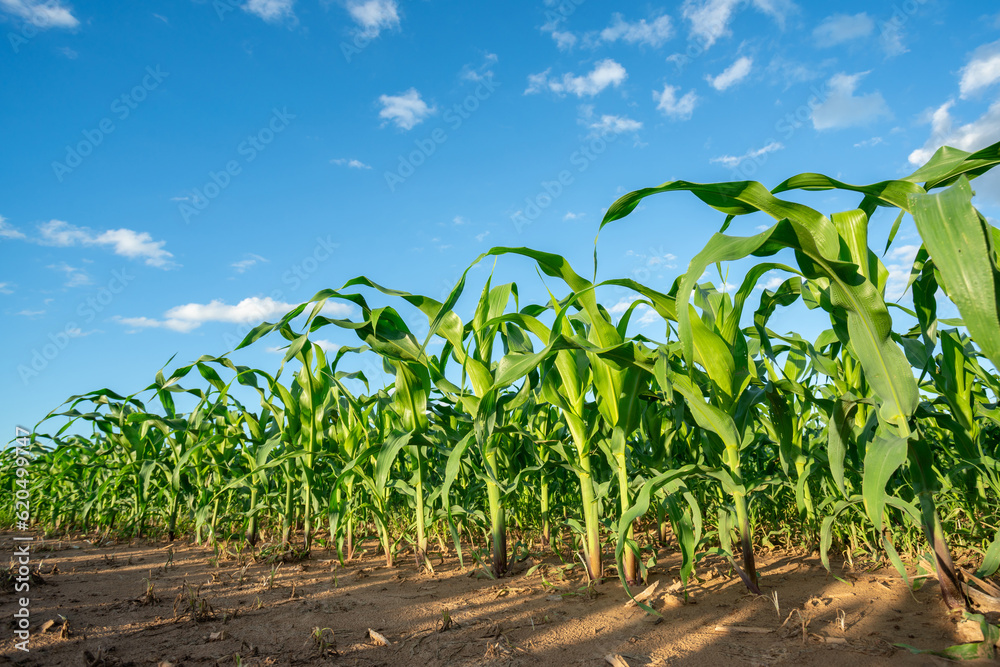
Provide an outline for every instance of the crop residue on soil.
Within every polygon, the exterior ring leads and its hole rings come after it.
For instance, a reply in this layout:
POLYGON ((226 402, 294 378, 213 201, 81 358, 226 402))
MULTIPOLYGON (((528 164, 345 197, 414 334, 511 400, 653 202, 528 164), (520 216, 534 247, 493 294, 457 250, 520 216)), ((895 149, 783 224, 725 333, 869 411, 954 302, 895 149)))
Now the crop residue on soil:
MULTIPOLYGON (((828 575, 817 559, 775 553, 761 558, 762 585, 769 596, 776 591, 778 600, 748 595, 743 585, 722 566, 700 568, 686 604, 675 582, 679 556, 665 553, 649 579, 660 582, 649 601, 664 617, 658 620, 633 605, 614 576, 589 589, 576 571, 563 580, 553 568, 545 577, 525 575, 528 563, 519 564, 518 573, 497 581, 476 577, 476 568, 459 569, 453 556, 431 573, 418 573, 412 561, 390 569, 372 555, 341 567, 332 554, 316 550, 311 559, 282 564, 215 559, 213 549, 182 544, 138 544, 96 547, 82 540, 46 543, 31 556, 45 582, 31 585, 31 653, 18 652, 8 634, 0 644, 1 663, 27 665, 393 665, 627 665, 634 667, 653 665, 932 665, 940 661, 893 647, 898 642, 936 650, 971 639, 949 616, 933 580, 912 594, 893 571, 843 571, 842 582, 828 575)), ((0 611, 9 620, 16 606, 15 594, 5 591, 0 611)), ((12 554, 11 536, 0 539, 0 547, 12 554)))

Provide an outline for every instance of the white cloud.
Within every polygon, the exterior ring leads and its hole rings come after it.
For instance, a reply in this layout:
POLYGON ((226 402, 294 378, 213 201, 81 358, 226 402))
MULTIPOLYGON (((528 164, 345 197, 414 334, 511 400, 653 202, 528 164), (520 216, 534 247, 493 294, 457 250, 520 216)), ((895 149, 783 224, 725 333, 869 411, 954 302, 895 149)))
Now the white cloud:
POLYGON ((773 141, 758 149, 754 150, 749 150, 741 156, 734 156, 726 155, 710 159, 710 163, 720 163, 729 168, 737 168, 744 160, 757 158, 769 153, 784 149, 784 145, 779 142, 773 141))
POLYGON ((884 143, 883 137, 876 136, 869 139, 858 142, 854 144, 854 148, 859 148, 870 147, 884 143))
POLYGON ((397 96, 381 95, 378 102, 383 106, 378 116, 388 122, 393 122, 398 127, 404 130, 409 130, 422 122, 429 116, 436 112, 436 108, 429 106, 422 100, 419 92, 415 88, 411 88, 397 96))
POLYGON ((568 51, 577 43, 577 37, 570 32, 553 30, 551 33, 552 38, 556 43, 556 45, 559 50, 568 51))
POLYGON ((400 18, 398 12, 398 6, 395 0, 368 0, 363 2, 352 2, 348 4, 347 9, 353 19, 359 26, 363 34, 371 39, 378 36, 382 30, 398 28, 400 24, 400 18))
POLYGON ((75 287, 87 285, 92 283, 90 276, 83 269, 71 266, 63 262, 59 264, 49 265, 45 268, 65 273, 67 277, 66 287, 75 287))
POLYGON ((68 29, 77 27, 80 23, 72 14, 70 10, 57 0, 40 1, 36 0, 0 0, 0 6, 5 12, 19 17, 41 29, 54 28, 61 28, 68 29))
MULTIPOLYGON (((154 241, 148 232, 138 232, 125 228, 95 233, 84 227, 77 227, 64 221, 54 219, 48 222, 38 225, 40 236, 36 239, 25 239, 44 245, 63 247, 80 246, 110 246, 115 254, 133 259, 143 259, 147 265, 165 269, 173 268, 177 266, 171 259, 174 255, 164 249, 165 241, 154 241)), ((10 238, 25 238, 24 234, 20 234, 10 238)), ((0 237, 3 231, 0 226, 0 237)))
POLYGON ((595 133, 607 132, 605 133, 619 134, 627 132, 636 132, 642 128, 642 123, 624 116, 610 115, 602 115, 600 121, 590 124, 589 128, 595 133))
POLYGON ((248 0, 243 9, 248 12, 256 15, 265 21, 270 22, 277 22, 286 19, 294 19, 293 7, 295 0, 248 0))
POLYGON ((774 275, 768 274, 771 275, 766 282, 762 283, 758 282, 755 289, 762 290, 776 290, 785 280, 785 278, 779 275, 774 275))
POLYGON ((622 298, 608 309, 609 314, 616 315, 620 315, 625 313, 631 305, 633 303, 641 298, 640 296, 631 296, 622 298))
POLYGON ((569 221, 578 219, 584 215, 581 213, 567 212, 563 217, 563 221, 569 221))
POLYGON ((168 268, 176 265, 169 259, 174 255, 163 249, 166 241, 153 241, 151 236, 145 232, 140 233, 124 228, 104 232, 92 240, 93 245, 112 245, 114 253, 131 259, 142 258, 147 265, 162 268, 168 268))
POLYGON ((582 76, 576 76, 571 73, 564 74, 561 80, 549 77, 549 70, 529 76, 529 85, 524 94, 538 93, 546 88, 559 95, 570 93, 578 97, 589 96, 595 96, 610 86, 619 87, 627 77, 627 73, 624 67, 612 59, 606 59, 597 63, 592 71, 582 76))
POLYGON ((498 57, 496 54, 487 52, 484 56, 484 62, 477 69, 468 64, 463 67, 461 75, 463 79, 475 82, 479 82, 491 79, 495 75, 491 68, 498 62, 498 57))
POLYGON ((11 239, 24 239, 25 235, 21 232, 7 223, 6 218, 0 215, 0 238, 11 239))
POLYGON ((883 259, 889 274, 886 286, 886 299, 894 301, 898 299, 904 294, 909 278, 913 262, 919 249, 918 245, 906 245, 890 249, 883 259))
POLYGON ((638 323, 644 326, 657 323, 663 323, 663 320, 655 310, 644 304, 638 307, 637 307, 635 312, 641 313, 638 323))
POLYGON ((675 87, 668 84, 664 88, 661 94, 653 90, 653 97, 657 104, 657 109, 666 115, 674 119, 681 120, 687 120, 691 118, 695 106, 698 100, 697 96, 693 90, 688 92, 678 99, 677 94, 679 87, 675 87))
POLYGON ((982 45, 974 52, 970 61, 961 71, 960 89, 961 97, 965 99, 1000 80, 1000 40, 989 44, 982 45))
POLYGON ((882 29, 880 37, 880 43, 887 57, 895 57, 907 53, 908 49, 903 42, 903 30, 898 26, 892 25, 882 29))
MULTIPOLYGON (((238 324, 253 324, 280 318, 298 305, 277 301, 269 297, 249 297, 234 305, 229 305, 220 300, 214 300, 207 304, 190 303, 172 308, 165 312, 162 320, 145 317, 114 317, 117 322, 134 329, 151 328, 164 328, 183 333, 189 332, 206 323, 215 322, 238 324)), ((328 302, 321 311, 325 315, 333 317, 345 317, 353 311, 352 305, 337 302, 328 302)))
POLYGON ((338 158, 336 159, 332 159, 329 161, 333 164, 341 166, 347 166, 350 168, 368 170, 372 169, 371 166, 356 159, 338 158))
POLYGON ((14 293, 11 288, 10 290, 11 284, 3 281, 0 285, 0 294, 9 295, 14 293))
POLYGON ((78 243, 85 243, 91 240, 92 236, 87 232, 64 221, 57 220, 53 219, 47 223, 43 223, 37 227, 41 234, 40 242, 45 245, 51 245, 64 247, 76 245, 78 243))
MULTIPOLYGON (((975 151, 994 143, 1000 135, 1000 101, 994 102, 982 116, 967 124, 954 127, 951 111, 954 101, 948 101, 931 114, 931 134, 922 148, 912 151, 908 158, 912 165, 921 165, 928 161, 936 150, 942 146, 946 145, 967 151, 975 151)), ((989 184, 992 174, 988 174, 975 181, 981 184, 985 178, 989 184)))
POLYGON ((858 95, 854 94, 860 80, 868 73, 862 72, 851 75, 840 73, 833 76, 827 83, 828 94, 825 100, 813 108, 812 119, 814 129, 821 130, 866 125, 881 117, 890 117, 891 113, 880 92, 858 95))
POLYGON ((791 60, 780 57, 774 57, 767 66, 765 71, 774 78, 774 83, 782 85, 785 90, 795 84, 810 81, 820 77, 822 73, 798 60, 791 60))
POLYGON ((454 225, 459 226, 469 223, 469 219, 459 215, 456 215, 452 221, 454 225))
POLYGON ((867 37, 872 34, 875 27, 874 20, 864 12, 854 15, 836 14, 826 17, 813 31, 813 42, 817 47, 826 48, 850 41, 867 37))
POLYGON ((250 253, 245 259, 232 263, 230 266, 236 269, 237 273, 243 273, 258 263, 267 263, 270 261, 265 258, 256 254, 250 253))
POLYGON ((751 70, 753 62, 751 58, 745 56, 739 58, 735 62, 716 77, 706 76, 706 79, 712 87, 721 92, 732 86, 748 76, 751 70))
POLYGON ((14 314, 19 316, 26 317, 30 319, 34 319, 41 316, 47 312, 44 310, 21 310, 14 314))
POLYGON ((621 14, 615 13, 612 17, 612 23, 601 31, 600 36, 603 41, 613 43, 619 40, 632 44, 641 44, 653 47, 659 47, 673 36, 673 30, 670 18, 665 15, 654 18, 648 24, 645 18, 635 22, 626 22, 621 14))
MULTIPOLYGON (((734 12, 744 4, 744 0, 685 0, 681 9, 682 16, 691 23, 691 36, 697 38, 703 48, 708 49, 720 38, 730 34, 729 25, 733 17, 734 12)), ((786 16, 798 8, 789 0, 750 0, 749 5, 770 16, 783 28, 786 16)))
POLYGON ((482 242, 486 237, 490 235, 490 231, 488 230, 476 235, 475 238, 477 242, 482 242))
MULTIPOLYGON (((647 325, 657 323, 663 321, 657 312, 646 304, 642 303, 634 308, 630 322, 637 322, 641 325, 647 325)), ((608 309, 609 314, 619 316, 623 315, 633 303, 643 298, 639 296, 630 296, 622 298, 608 309)))
POLYGON ((183 320, 165 320, 163 321, 145 317, 127 317, 113 316, 113 320, 131 329, 130 333, 145 328, 164 328, 183 333, 187 333, 201 325, 200 323, 181 321, 183 320))

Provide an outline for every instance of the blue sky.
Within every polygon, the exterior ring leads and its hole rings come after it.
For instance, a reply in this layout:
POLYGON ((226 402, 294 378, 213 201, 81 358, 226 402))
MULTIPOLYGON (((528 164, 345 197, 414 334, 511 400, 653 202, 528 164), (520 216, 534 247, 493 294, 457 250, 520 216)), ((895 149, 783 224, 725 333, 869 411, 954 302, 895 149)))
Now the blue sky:
MULTIPOLYGON (((106 386, 126 394, 139 390, 174 353, 174 365, 229 350, 251 326, 361 273, 387 286, 441 298, 475 257, 492 246, 528 246, 565 255, 582 274, 591 274, 596 228, 606 207, 624 192, 674 179, 697 181, 758 180, 771 187, 792 174, 814 170, 859 184, 908 174, 943 143, 974 150, 1000 139, 1000 15, 994 2, 934 0, 822 3, 782 0, 696 0, 626 4, 587 0, 484 3, 389 0, 220 0, 126 3, 0 0, 0 119, 6 131, 0 166, 0 308, 4 320, 0 431, 34 423, 70 395, 106 386)), ((721 217, 686 194, 653 197, 628 219, 605 229, 599 241, 599 278, 631 277, 664 291, 721 223, 721 217)), ((518 280, 523 300, 546 298, 531 264, 506 257, 496 264, 496 280, 518 280)), ((919 242, 908 222, 885 259, 898 288, 919 242)), ((241 362, 275 370, 281 358, 268 340, 238 356, 241 362)), ((853 207, 857 201, 815 192, 801 198, 827 213, 853 207)), ((978 187, 981 210, 995 218, 1000 189, 992 178, 978 187)), ((493 264, 485 261, 470 274, 470 290, 477 293, 493 264)), ((732 233, 751 234, 764 220, 751 216, 734 224, 732 233)), ((778 314, 773 328, 804 330, 798 316, 778 314)), ((601 300, 620 311, 630 295, 608 289, 601 300)), ((635 328, 656 338, 664 326, 647 315, 635 328)), ((892 220, 873 220, 872 238, 884 239, 892 220)), ((357 344, 346 334, 330 332, 330 344, 357 344)))

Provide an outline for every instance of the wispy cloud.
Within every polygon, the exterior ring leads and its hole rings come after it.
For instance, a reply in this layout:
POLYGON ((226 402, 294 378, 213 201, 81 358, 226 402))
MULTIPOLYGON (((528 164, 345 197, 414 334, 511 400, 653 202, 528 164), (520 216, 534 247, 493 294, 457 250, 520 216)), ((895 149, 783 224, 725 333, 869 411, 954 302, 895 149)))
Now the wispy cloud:
POLYGON ((712 87, 721 92, 741 81, 748 76, 752 68, 753 61, 752 58, 744 56, 736 60, 733 64, 718 75, 714 77, 706 75, 706 79, 712 87))
MULTIPOLYGON (((249 297, 234 305, 229 305, 221 300, 214 300, 207 304, 191 303, 172 308, 165 312, 162 319, 144 317, 115 317, 115 321, 134 330, 149 328, 163 328, 182 333, 187 333, 207 323, 251 324, 281 317, 297 305, 278 301, 268 297, 249 297)), ((333 317, 344 317, 352 313, 352 305, 336 302, 329 302, 321 309, 323 314, 333 317)))
POLYGON ((71 10, 58 0, 0 0, 0 9, 7 13, 18 17, 41 29, 54 28, 70 29, 79 26, 79 21, 72 14, 71 10))
POLYGON ((578 97, 595 96, 610 86, 617 87, 621 85, 627 77, 627 73, 624 67, 612 59, 605 59, 596 63, 593 70, 587 74, 578 76, 571 73, 566 73, 560 78, 550 77, 549 70, 528 76, 529 85, 524 94, 532 94, 547 90, 559 95, 572 94, 578 97))
POLYGON ((436 112, 436 108, 427 104, 421 97, 420 93, 414 88, 410 89, 398 95, 381 95, 378 102, 383 106, 378 115, 387 123, 391 122, 403 130, 409 130, 421 123, 428 117, 436 112))
POLYGON ((588 126, 594 134, 605 133, 619 134, 629 132, 636 132, 642 128, 642 123, 633 119, 624 116, 612 115, 602 115, 598 121, 589 124, 588 126))
POLYGON ((698 97, 693 90, 685 93, 682 97, 678 98, 679 87, 671 86, 668 83, 660 94, 653 90, 653 97, 657 104, 657 109, 669 117, 676 120, 687 120, 691 118, 695 107, 698 101, 698 97))
POLYGON ((614 13, 611 24, 600 32, 600 37, 602 41, 609 43, 620 41, 632 44, 637 44, 658 47, 670 39, 674 32, 670 18, 664 15, 653 18, 648 22, 645 18, 634 22, 627 22, 621 13, 614 13))
POLYGON ((0 294, 9 295, 14 293, 11 288, 13 284, 6 282, 2 282, 0 285, 0 294))
POLYGON ((905 292, 914 260, 919 249, 918 245, 903 245, 889 250, 884 258, 886 268, 889 272, 889 277, 886 284, 886 299, 895 301, 901 297, 905 292))
POLYGON ((376 38, 383 30, 399 28, 400 24, 397 1, 393 0, 368 0, 351 2, 347 6, 348 12, 359 27, 362 34, 369 38, 376 38))
POLYGON ((148 232, 138 232, 125 228, 95 232, 85 227, 78 227, 56 219, 37 225, 38 237, 30 237, 11 226, 0 215, 0 238, 25 241, 42 245, 62 247, 79 246, 101 246, 111 248, 115 254, 133 259, 142 259, 148 265, 165 269, 173 268, 179 266, 172 261, 173 254, 164 249, 166 241, 154 241, 148 232))
POLYGON ((258 254, 249 253, 246 258, 233 263, 231 265, 237 272, 242 274, 255 265, 259 263, 267 263, 270 261, 258 254))
POLYGON ((813 127, 818 130, 831 129, 867 125, 881 117, 891 117, 891 113, 881 93, 877 91, 872 93, 855 95, 859 82, 869 72, 863 72, 850 75, 838 73, 829 80, 827 86, 829 92, 826 99, 815 107, 812 112, 813 127))
POLYGON ((960 91, 962 99, 967 98, 1000 81, 1000 40, 981 46, 973 53, 971 59, 961 70, 960 91))
POLYGON ((579 39, 572 33, 567 31, 552 30, 551 35, 558 49, 563 51, 567 51, 573 48, 579 39))
POLYGON ((783 28, 786 17, 798 9, 791 0, 751 0, 747 3, 743 0, 685 0, 681 8, 682 16, 691 24, 691 35, 706 49, 712 46, 719 38, 731 34, 729 27, 735 12, 745 4, 753 7, 759 11, 768 15, 783 28))
POLYGON ((847 42, 868 37, 873 33, 875 26, 875 21, 864 12, 853 15, 834 14, 824 19, 813 31, 813 42, 815 46, 822 48, 829 48, 847 42))
POLYGON ((774 141, 758 149, 752 149, 739 156, 725 155, 709 159, 711 163, 720 163, 729 168, 736 168, 744 161, 750 159, 754 159, 775 151, 781 150, 785 147, 779 142, 774 141))
POLYGON ((854 143, 854 148, 861 148, 870 147, 884 143, 883 137, 876 136, 869 139, 854 143))
POLYGON ((165 241, 154 241, 149 233, 125 229, 108 230, 96 233, 84 227, 77 227, 64 221, 52 220, 37 227, 40 233, 37 242, 43 245, 66 247, 78 245, 87 246, 106 246, 111 248, 115 254, 133 259, 143 259, 146 265, 167 269, 178 266, 172 261, 173 254, 164 249, 165 241))
POLYGON ((257 16, 265 21, 274 23, 286 20, 294 20, 295 17, 293 9, 295 0, 248 0, 243 9, 248 12, 257 16))
POLYGON ((498 61, 498 56, 494 53, 484 53, 484 60, 482 64, 477 67, 468 64, 463 67, 461 74, 461 78, 469 81, 478 82, 490 79, 495 75, 492 68, 498 61))
POLYGON ((6 239, 17 240, 26 238, 24 234, 9 224, 4 216, 0 216, 0 238, 6 239))
POLYGON ((372 169, 371 165, 365 163, 356 159, 338 158, 329 160, 331 163, 340 166, 346 166, 350 168, 357 169, 368 170, 372 169))
POLYGON ((67 278, 66 287, 77 287, 92 284, 92 280, 85 270, 75 267, 64 262, 59 264, 49 265, 46 268, 65 274, 67 278))
POLYGON ((931 114, 931 134, 922 148, 913 151, 909 156, 909 162, 914 165, 923 165, 939 147, 946 145, 968 151, 977 150, 996 141, 996 137, 1000 135, 1000 101, 994 102, 982 116, 967 124, 955 126, 951 113, 955 101, 947 101, 931 114))

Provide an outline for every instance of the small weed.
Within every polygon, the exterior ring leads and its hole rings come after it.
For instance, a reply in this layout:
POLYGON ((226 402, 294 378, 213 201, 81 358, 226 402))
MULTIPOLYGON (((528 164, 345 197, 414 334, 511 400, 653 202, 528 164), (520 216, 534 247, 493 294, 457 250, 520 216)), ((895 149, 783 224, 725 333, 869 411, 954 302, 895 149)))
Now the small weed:
POLYGON ((186 615, 191 617, 195 622, 202 622, 215 619, 216 617, 211 605, 207 599, 201 597, 200 592, 201 587, 193 590, 189 584, 185 582, 174 603, 174 612, 175 618, 180 618, 186 615))
POLYGON ((333 631, 329 628, 324 628, 314 627, 310 636, 311 641, 314 645, 319 656, 331 655, 334 656, 338 655, 336 648, 336 643, 333 631))

